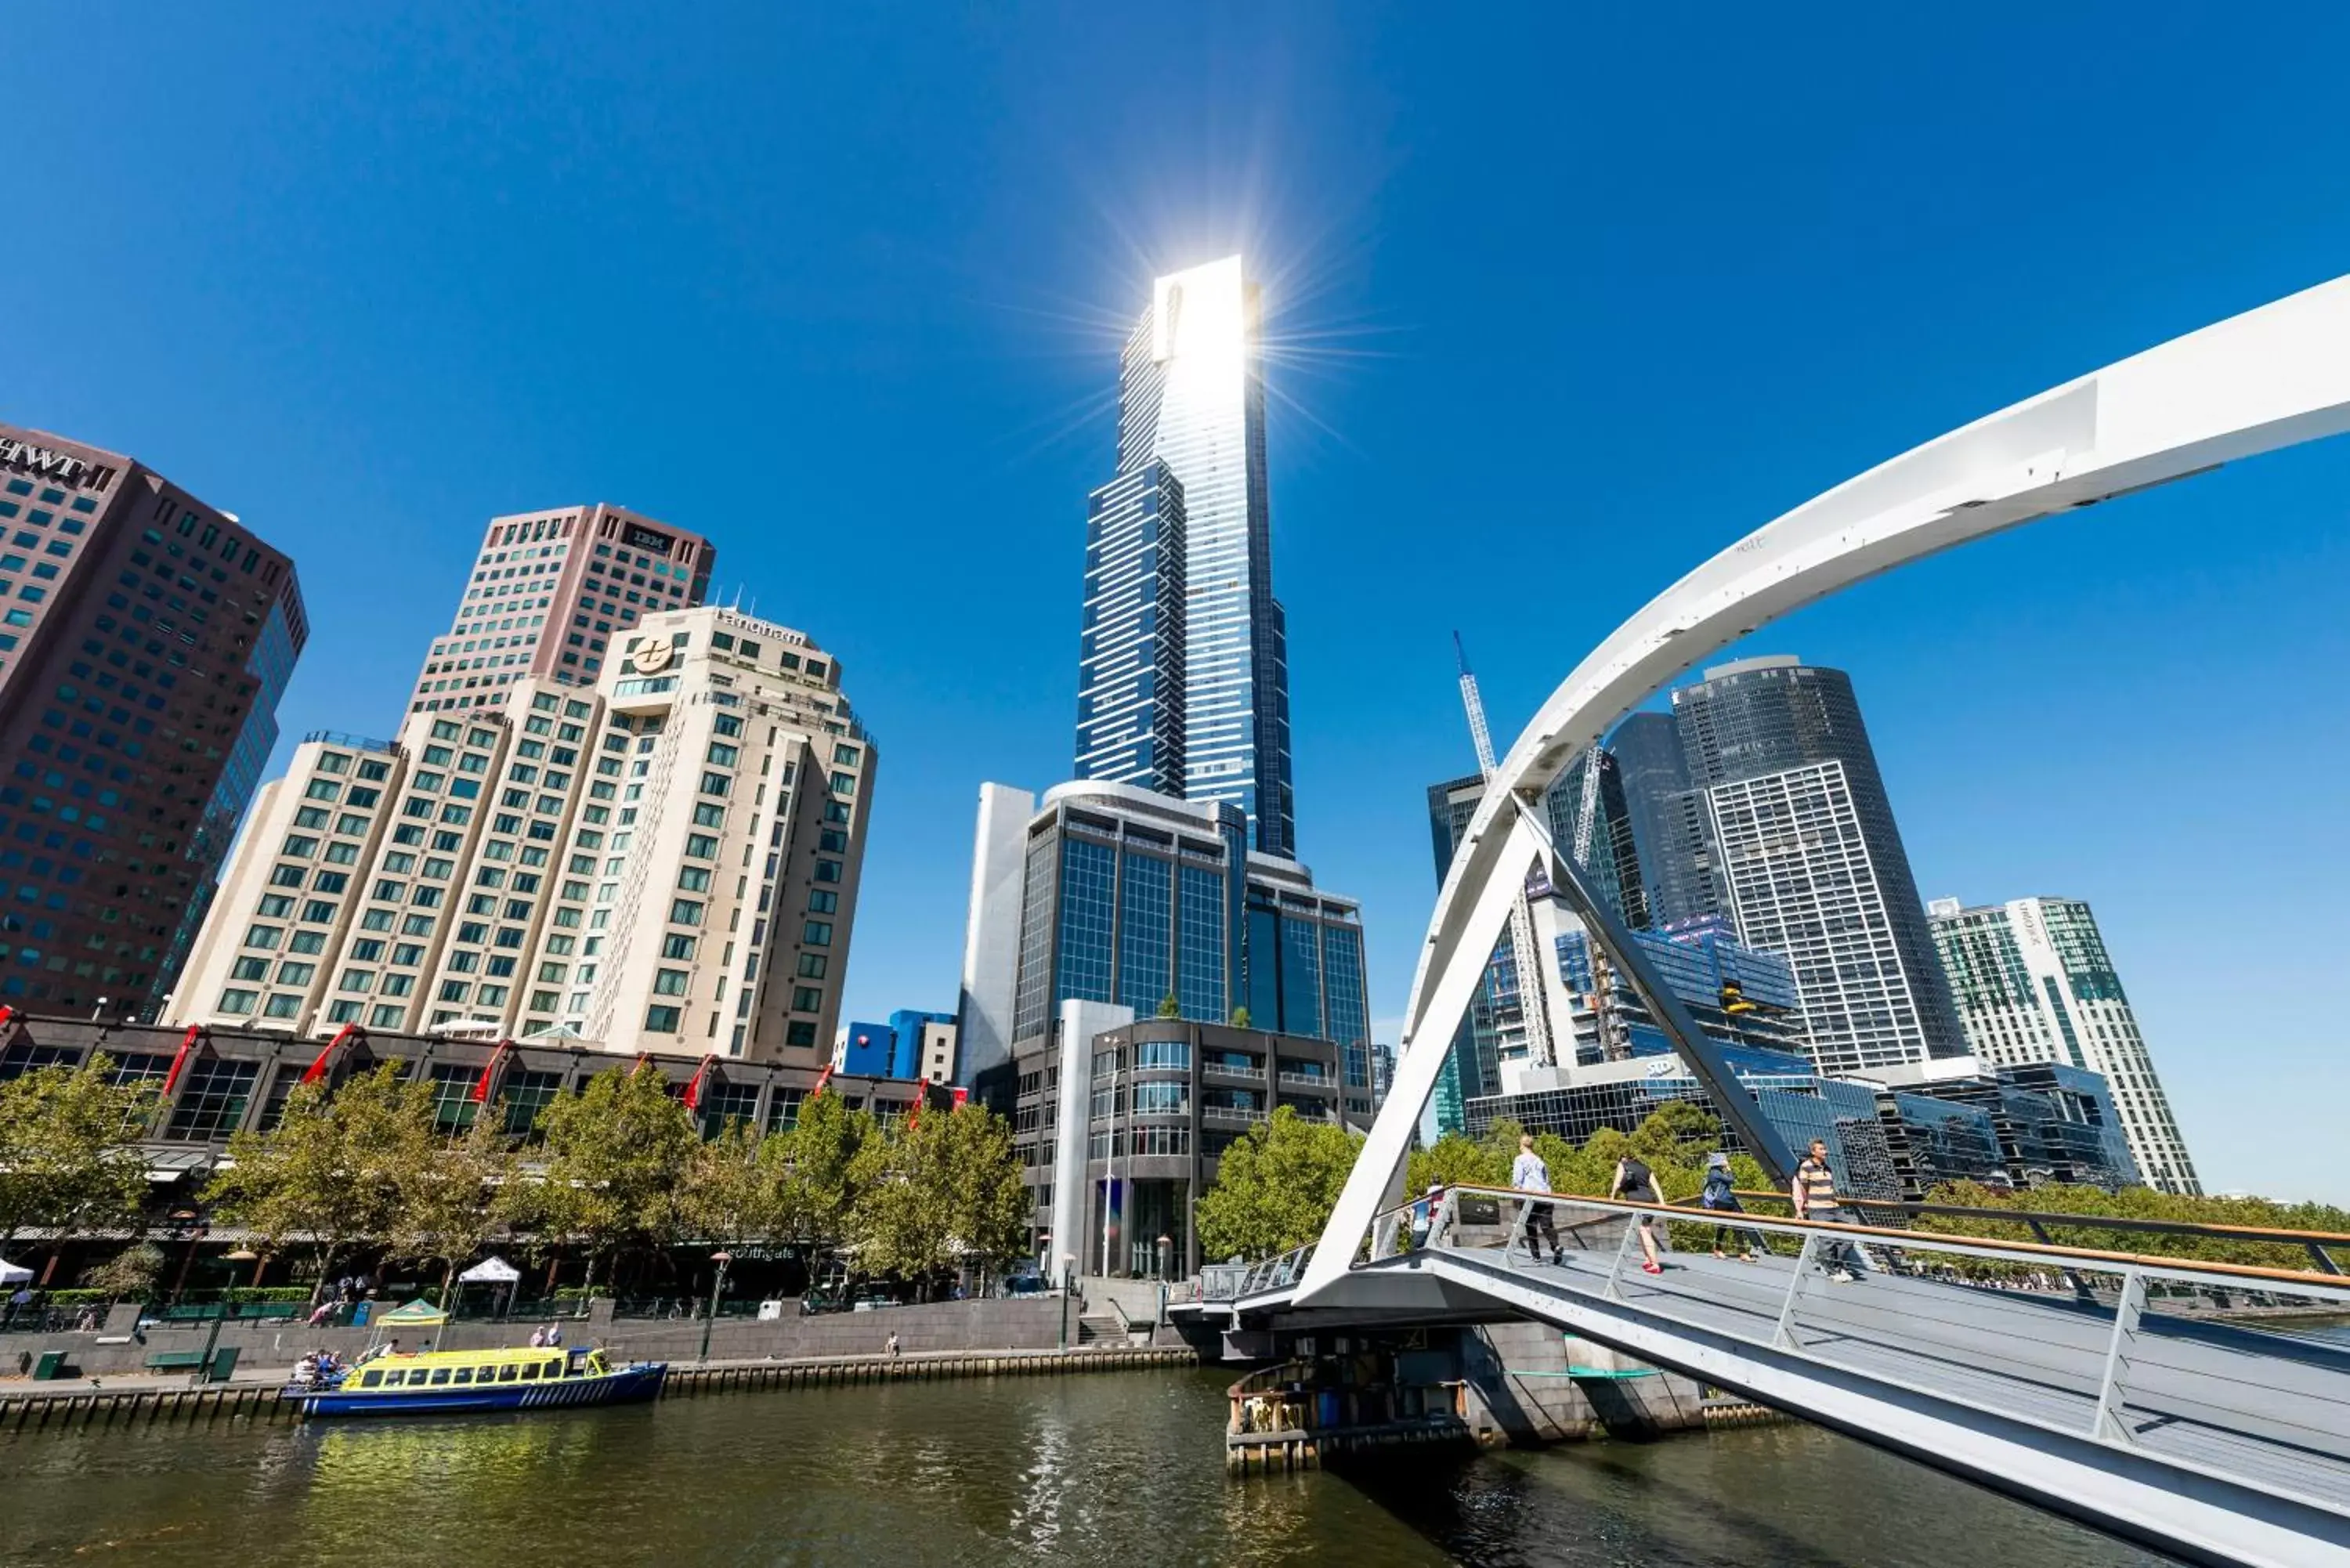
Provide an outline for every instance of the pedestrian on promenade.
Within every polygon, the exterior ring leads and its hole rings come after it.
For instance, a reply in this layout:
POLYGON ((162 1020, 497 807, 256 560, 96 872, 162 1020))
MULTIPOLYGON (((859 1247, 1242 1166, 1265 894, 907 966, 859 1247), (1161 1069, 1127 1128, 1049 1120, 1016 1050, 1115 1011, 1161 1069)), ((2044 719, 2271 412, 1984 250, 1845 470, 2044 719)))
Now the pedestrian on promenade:
MULTIPOLYGON (((1825 1140, 1816 1138, 1810 1143, 1808 1155, 1799 1164, 1792 1182, 1790 1194, 1796 1220, 1832 1224, 1846 1222, 1835 1187, 1835 1179, 1829 1164, 1825 1140)), ((1824 1238, 1821 1246, 1822 1264, 1833 1282, 1853 1282, 1856 1268, 1865 1267, 1852 1244, 1839 1238, 1824 1238)))
MULTIPOLYGON (((1734 1183, 1727 1154, 1717 1150, 1708 1155, 1700 1201, 1701 1208, 1718 1213, 1743 1213, 1742 1206, 1735 1197, 1734 1183)), ((1741 1234, 1725 1222, 1716 1223, 1711 1247, 1715 1258, 1725 1257, 1724 1240, 1735 1240, 1741 1234)), ((1748 1230, 1741 1252, 1742 1261, 1756 1261, 1755 1233, 1748 1230)))
MULTIPOLYGON (((1650 1168, 1637 1155, 1627 1154, 1618 1160, 1608 1197, 1632 1202, 1656 1204, 1660 1202, 1650 1168)), ((1643 1271, 1652 1275, 1663 1272, 1652 1215, 1644 1212, 1634 1217, 1638 1238, 1644 1257, 1643 1271)))
MULTIPOLYGON (((1520 1150, 1513 1166, 1511 1186, 1522 1191, 1549 1193, 1552 1189, 1546 1164, 1535 1150, 1533 1135, 1520 1135, 1520 1150)), ((1563 1251, 1552 1214, 1553 1205, 1541 1202, 1528 1202, 1526 1210, 1525 1233, 1530 1254, 1538 1263, 1542 1260, 1537 1233, 1547 1238, 1554 1262, 1564 1264, 1563 1251)))
POLYGON ((544 1348, 546 1345, 546 1330, 544 1326, 537 1326, 532 1331, 528 1343, 530 1348, 544 1348))
POLYGON ((1441 1185, 1431 1183, 1414 1205, 1411 1213, 1410 1247, 1413 1251, 1423 1250, 1428 1244, 1443 1190, 1441 1185))
POLYGON ((886 1354, 892 1359, 899 1357, 900 1351, 899 1335, 893 1329, 888 1336, 886 1346, 886 1354))

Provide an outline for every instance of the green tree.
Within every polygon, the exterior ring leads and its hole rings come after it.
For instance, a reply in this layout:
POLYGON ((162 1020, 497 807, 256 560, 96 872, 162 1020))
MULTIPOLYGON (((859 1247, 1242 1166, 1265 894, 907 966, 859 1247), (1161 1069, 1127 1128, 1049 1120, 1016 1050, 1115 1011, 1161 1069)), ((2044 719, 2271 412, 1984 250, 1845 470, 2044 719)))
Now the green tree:
POLYGON ((289 1096, 277 1126, 265 1131, 241 1129, 230 1138, 227 1160, 207 1186, 206 1196, 219 1219, 254 1231, 262 1250, 272 1253, 307 1245, 313 1273, 325 1280, 337 1258, 352 1246, 386 1246, 400 1224, 403 1207, 436 1152, 431 1085, 403 1080, 401 1064, 387 1063, 344 1084, 330 1098, 325 1084, 299 1085, 289 1096))
POLYGON ((616 1272, 620 1254, 665 1243, 676 1230, 679 1195, 700 1140, 690 1114, 668 1094, 662 1077, 616 1067, 597 1075, 577 1092, 558 1096, 543 1109, 535 1127, 542 1136, 540 1180, 514 1186, 511 1215, 517 1223, 535 1229, 542 1244, 575 1247, 588 1258, 586 1284, 592 1284, 599 1262, 616 1272))
POLYGON ((783 1233, 820 1245, 837 1245, 848 1239, 849 1221, 876 1167, 858 1158, 866 1146, 880 1137, 880 1129, 869 1110, 850 1108, 838 1094, 820 1094, 805 1100, 787 1138, 768 1140, 780 1145, 785 1168, 780 1188, 783 1233))
POLYGON ((1219 1259, 1235 1255, 1252 1260, 1286 1251, 1313 1241, 1322 1231, 1350 1170, 1362 1139, 1335 1124, 1305 1121, 1285 1105, 1228 1147, 1221 1158, 1217 1180, 1198 1200, 1197 1216, 1204 1255, 1219 1259))
POLYGON ((985 1269, 1024 1249, 1030 1206, 1008 1124, 980 1106, 964 1106, 948 1114, 931 1113, 866 1142, 856 1156, 858 1195, 849 1227, 863 1271, 924 1281, 969 1262, 985 1269))
POLYGON ((1233 1009, 1230 1018, 1230 1025, 1234 1028, 1246 1029, 1253 1027, 1249 1010, 1245 1006, 1233 1009))
POLYGON ((1180 1008, 1177 997, 1171 992, 1163 997, 1158 1008, 1157 1016, 1161 1019, 1172 1020, 1180 1018, 1180 1008))
POLYGON ((83 1275, 82 1283, 118 1301, 144 1302, 151 1299, 166 1263, 161 1249, 141 1241, 125 1248, 83 1275))
POLYGON ((690 1238, 732 1248, 780 1234, 787 1229, 783 1191, 786 1163, 781 1157, 788 1142, 787 1133, 764 1139, 749 1121, 737 1117, 730 1120, 716 1137, 700 1145, 691 1157, 680 1202, 681 1228, 690 1238))
POLYGON ((512 1137, 505 1132, 502 1103, 484 1106, 462 1135, 453 1139, 437 1137, 404 1170, 388 1251, 396 1258, 442 1264, 442 1304, 453 1303, 454 1277, 505 1228, 519 1200, 506 1196, 519 1191, 520 1166, 512 1137))
POLYGON ((50 1231, 56 1249, 78 1234, 129 1228, 136 1223, 148 1191, 146 1164, 137 1143, 156 1102, 151 1087, 113 1083, 114 1064, 99 1053, 78 1066, 43 1067, 0 1085, 0 1247, 31 1228, 50 1231))
POLYGON ((1432 1185, 1505 1186, 1510 1173, 1510 1162, 1490 1140, 1473 1139, 1457 1131, 1446 1133, 1430 1147, 1413 1149, 1408 1158, 1407 1196, 1420 1194, 1432 1185))

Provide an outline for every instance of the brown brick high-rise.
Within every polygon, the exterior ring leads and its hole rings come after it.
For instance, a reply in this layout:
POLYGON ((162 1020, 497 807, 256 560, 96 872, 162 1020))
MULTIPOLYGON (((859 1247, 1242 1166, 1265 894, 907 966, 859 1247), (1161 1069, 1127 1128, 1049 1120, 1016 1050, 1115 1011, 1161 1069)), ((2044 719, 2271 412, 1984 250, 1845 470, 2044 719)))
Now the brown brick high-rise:
POLYGON ((0 1003, 47 1012, 105 1005, 109 1014, 146 1013, 169 988, 208 904, 215 875, 277 736, 275 709, 308 632, 292 561, 241 524, 130 458, 47 433, 0 423, 0 1003))

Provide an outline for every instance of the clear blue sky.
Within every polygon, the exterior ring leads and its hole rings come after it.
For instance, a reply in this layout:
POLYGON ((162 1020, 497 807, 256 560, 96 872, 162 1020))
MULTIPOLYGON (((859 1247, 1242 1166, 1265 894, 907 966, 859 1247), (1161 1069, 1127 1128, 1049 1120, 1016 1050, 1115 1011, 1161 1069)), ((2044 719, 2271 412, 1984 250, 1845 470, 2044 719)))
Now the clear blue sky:
MULTIPOLYGON (((857 1016, 954 1005, 976 784, 1054 783, 1069 768, 1083 498, 1110 472, 1115 344, 1153 274, 1245 247, 1279 313, 1272 459, 1276 588, 1289 607, 1301 842, 1320 879, 1365 901, 1379 1018, 1398 1015, 1433 888, 1421 788, 1470 764, 1447 636, 1462 628, 1505 737, 1590 645, 1675 576, 1761 521, 1918 440, 2178 332, 2350 269, 2350 125, 2340 110, 2350 11, 2129 5, 1722 8, 1543 6, 1468 13, 1356 1, 1323 6, 592 6, 33 5, 10 14, 1 416, 133 452, 297 556, 315 627, 282 722, 385 733, 491 514, 609 499, 714 535, 723 584, 836 651, 884 751, 848 995, 857 1016)), ((2092 900, 2210 1184, 2350 1200, 2336 1150, 2350 1078, 2341 969, 2350 445, 2292 452, 1975 546, 1811 609, 1757 642, 1854 671, 1924 893, 2092 900)))

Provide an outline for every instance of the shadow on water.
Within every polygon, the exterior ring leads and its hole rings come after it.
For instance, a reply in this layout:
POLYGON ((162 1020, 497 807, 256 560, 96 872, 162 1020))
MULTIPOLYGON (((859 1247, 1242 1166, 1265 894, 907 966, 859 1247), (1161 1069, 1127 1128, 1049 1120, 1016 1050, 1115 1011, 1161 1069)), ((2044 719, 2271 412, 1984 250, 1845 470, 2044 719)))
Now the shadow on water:
POLYGON ((937 1568, 965 1564, 1416 1568, 1449 1562, 1507 1568, 1752 1568, 1781 1563, 1904 1568, 1982 1563, 2143 1568, 2153 1560, 2011 1503, 1810 1428, 1776 1428, 1645 1444, 1607 1443, 1449 1459, 1427 1453, 1373 1469, 1232 1480, 1222 1468, 1225 1370, 820 1389, 536 1416, 286 1427, 229 1423, 0 1438, 0 1563, 10 1568, 248 1568, 493 1564, 497 1568, 753 1565, 937 1568))
POLYGON ((2060 1563, 2085 1568, 2157 1568, 2172 1561, 1817 1428, 1793 1425, 1637 1443, 1601 1441, 1542 1449, 1353 1461, 1329 1478, 1355 1487, 1451 1560, 1488 1568, 1753 1568, 1757 1564, 1819 1564, 1828 1568, 1913 1568, 1958 1563, 2060 1563))

